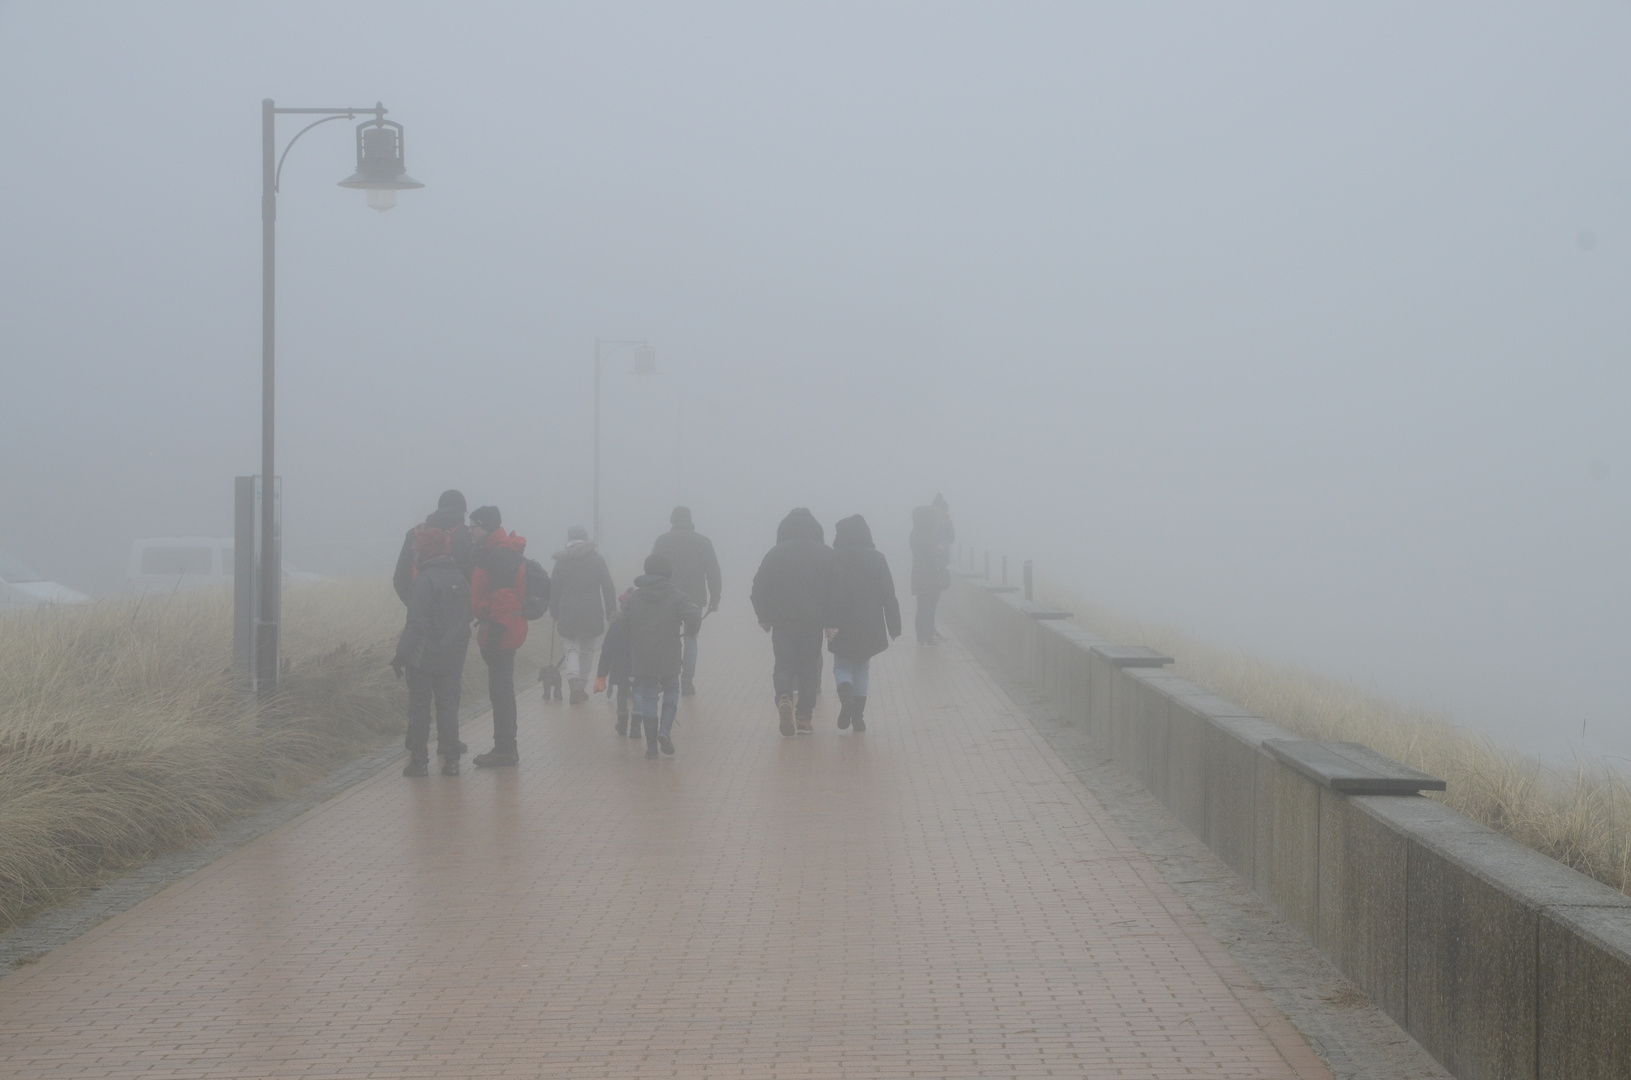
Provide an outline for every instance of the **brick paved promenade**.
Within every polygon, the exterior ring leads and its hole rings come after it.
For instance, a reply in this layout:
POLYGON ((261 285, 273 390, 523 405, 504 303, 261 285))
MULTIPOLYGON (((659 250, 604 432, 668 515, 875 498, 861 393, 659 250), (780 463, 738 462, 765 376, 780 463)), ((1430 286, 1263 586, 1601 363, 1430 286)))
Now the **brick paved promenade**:
MULTIPOLYGON (((603 705, 543 705, 535 685, 522 689, 521 768, 405 781, 393 767, 0 982, 0 1073, 7 1077, 1217 1077, 1329 1077, 1328 1071, 958 645, 923 651, 903 642, 875 662, 866 734, 838 733, 828 682, 814 736, 779 737, 769 699, 769 644, 739 611, 725 611, 706 626, 699 696, 683 701, 673 760, 644 761, 641 744, 616 738, 603 705)), ((491 743, 484 719, 464 729, 474 750, 491 743)))

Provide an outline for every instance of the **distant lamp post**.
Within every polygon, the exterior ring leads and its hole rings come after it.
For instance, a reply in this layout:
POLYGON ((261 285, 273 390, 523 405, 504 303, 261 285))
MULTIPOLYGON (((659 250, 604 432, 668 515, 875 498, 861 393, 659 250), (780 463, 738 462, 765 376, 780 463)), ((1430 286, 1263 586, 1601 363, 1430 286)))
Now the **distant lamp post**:
POLYGON ((604 340, 597 337, 595 347, 594 390, 593 505, 593 537, 596 544, 600 545, 602 534, 601 496, 601 387, 604 361, 623 348, 632 348, 634 357, 632 373, 646 383, 658 374, 655 351, 646 340, 604 340))
POLYGON ((387 111, 378 101, 374 107, 330 108, 277 108, 271 98, 262 101, 263 194, 262 199, 263 245, 262 456, 261 460, 259 566, 251 601, 254 613, 240 613, 240 624, 246 623, 253 631, 244 653, 250 658, 251 684, 259 697, 268 697, 275 691, 280 669, 281 558, 274 464, 275 398, 275 234, 277 199, 282 166, 293 144, 312 128, 341 118, 352 120, 363 113, 374 115, 356 128, 357 164, 354 174, 340 182, 340 186, 366 191, 369 207, 383 211, 395 207, 397 191, 424 187, 405 172, 401 124, 385 119, 387 111), (276 147, 275 120, 280 113, 321 116, 295 134, 279 156, 276 147))

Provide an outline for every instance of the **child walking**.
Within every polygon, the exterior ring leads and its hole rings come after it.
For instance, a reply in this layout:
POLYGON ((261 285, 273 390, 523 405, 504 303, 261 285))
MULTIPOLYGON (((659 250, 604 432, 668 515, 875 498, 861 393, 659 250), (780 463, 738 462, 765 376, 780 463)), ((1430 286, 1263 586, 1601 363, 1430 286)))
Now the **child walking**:
POLYGON ((634 719, 638 721, 646 738, 646 759, 674 754, 671 731, 678 703, 682 654, 681 634, 697 634, 701 623, 701 609, 670 582, 672 566, 664 556, 653 554, 644 561, 645 574, 635 580, 635 589, 626 614, 629 630, 634 719))
POLYGON ((633 694, 629 626, 627 611, 633 590, 625 590, 618 600, 618 610, 609 623, 601 648, 595 691, 615 695, 617 717, 615 729, 618 736, 641 737, 640 724, 629 724, 633 694))

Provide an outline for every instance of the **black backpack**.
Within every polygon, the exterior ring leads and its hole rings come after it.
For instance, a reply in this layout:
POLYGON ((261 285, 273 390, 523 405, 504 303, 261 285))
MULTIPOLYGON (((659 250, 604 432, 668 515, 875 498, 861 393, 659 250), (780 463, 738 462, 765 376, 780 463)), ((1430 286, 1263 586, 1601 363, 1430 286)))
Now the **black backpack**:
POLYGON ((528 558, 524 560, 525 578, 525 588, 521 612, 524 618, 530 621, 541 619, 548 613, 550 598, 550 578, 544 567, 535 560, 528 558))

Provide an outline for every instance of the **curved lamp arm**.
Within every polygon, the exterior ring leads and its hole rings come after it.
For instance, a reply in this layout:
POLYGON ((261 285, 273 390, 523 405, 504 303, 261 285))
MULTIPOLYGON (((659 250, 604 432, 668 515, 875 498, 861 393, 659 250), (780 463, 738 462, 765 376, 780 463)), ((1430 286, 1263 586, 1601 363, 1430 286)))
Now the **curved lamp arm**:
POLYGON ((326 116, 308 125, 295 135, 286 146, 279 158, 274 177, 273 189, 274 195, 280 191, 281 170, 289 152, 297 140, 315 127, 327 122, 341 119, 354 120, 355 113, 338 113, 334 115, 326 116))

